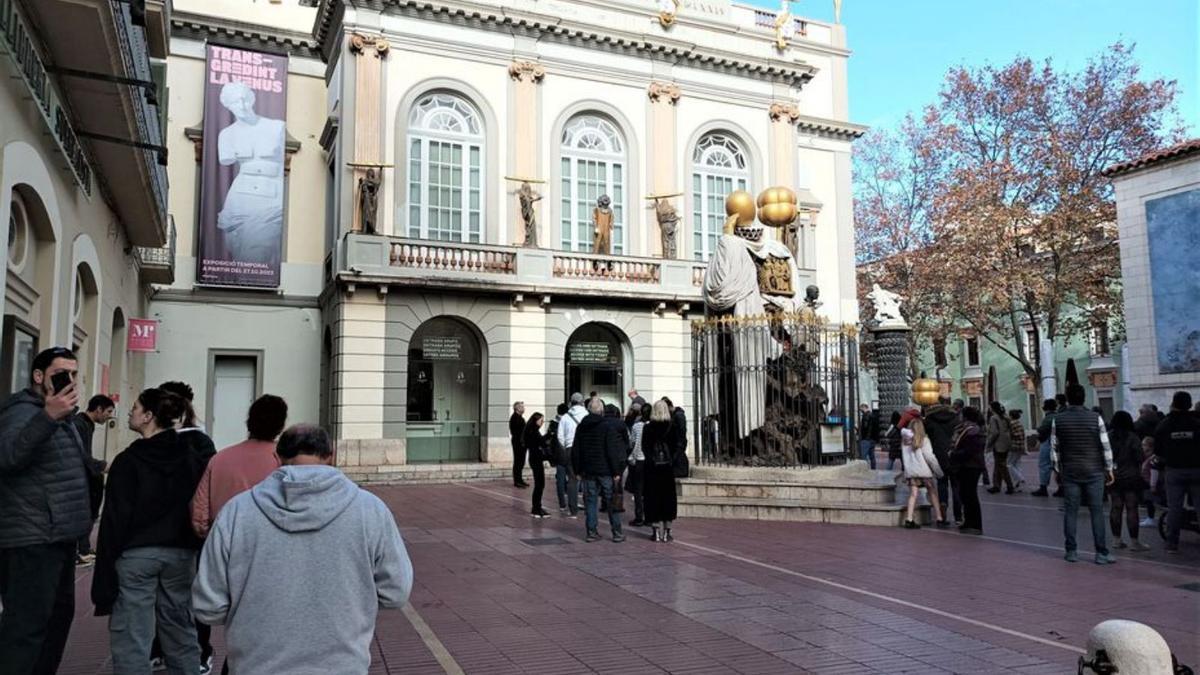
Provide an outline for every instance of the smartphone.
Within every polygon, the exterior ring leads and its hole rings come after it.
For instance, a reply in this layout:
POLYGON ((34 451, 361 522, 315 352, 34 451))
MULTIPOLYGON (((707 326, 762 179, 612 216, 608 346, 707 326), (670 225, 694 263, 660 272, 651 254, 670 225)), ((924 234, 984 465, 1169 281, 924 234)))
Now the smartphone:
POLYGON ((70 372, 65 370, 55 373, 51 378, 51 384, 55 394, 61 393, 64 389, 70 385, 72 381, 72 376, 70 372))

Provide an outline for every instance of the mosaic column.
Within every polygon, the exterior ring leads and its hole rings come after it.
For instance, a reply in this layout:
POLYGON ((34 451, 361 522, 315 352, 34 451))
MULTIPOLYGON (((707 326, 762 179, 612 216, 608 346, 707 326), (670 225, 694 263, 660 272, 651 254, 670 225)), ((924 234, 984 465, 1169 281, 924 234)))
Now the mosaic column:
POLYGON ((878 384, 879 404, 882 420, 886 423, 890 418, 893 411, 903 411, 910 402, 908 336, 910 329, 906 327, 887 327, 873 330, 875 340, 878 384))

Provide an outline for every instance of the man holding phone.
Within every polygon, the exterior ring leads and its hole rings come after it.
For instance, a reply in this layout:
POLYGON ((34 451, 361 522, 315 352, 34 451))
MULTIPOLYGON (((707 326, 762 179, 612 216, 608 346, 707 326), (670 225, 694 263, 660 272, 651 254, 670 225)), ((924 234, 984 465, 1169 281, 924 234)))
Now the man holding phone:
POLYGON ((9 397, 0 408, 0 605, 0 673, 55 673, 63 656, 74 613, 74 580, 76 544, 90 529, 89 491, 83 443, 71 420, 80 400, 76 387, 77 359, 70 350, 58 347, 40 352, 33 361, 30 387, 9 397))

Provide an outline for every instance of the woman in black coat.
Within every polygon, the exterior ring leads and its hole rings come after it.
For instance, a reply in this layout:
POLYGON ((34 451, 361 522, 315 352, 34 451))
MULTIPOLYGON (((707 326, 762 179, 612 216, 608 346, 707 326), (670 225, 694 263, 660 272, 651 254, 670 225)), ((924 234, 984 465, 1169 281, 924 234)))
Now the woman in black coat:
POLYGON ((544 518, 550 516, 549 512, 543 509, 541 501, 545 486, 545 478, 544 463, 545 459, 544 446, 546 439, 540 431, 544 421, 543 413, 534 413, 525 425, 523 436, 523 442, 528 454, 529 461, 534 477, 534 489, 532 495, 532 504, 531 515, 536 518, 544 518))
POLYGON ((963 421, 956 429, 950 458, 952 475, 956 476, 958 490, 964 513, 964 521, 958 530, 966 534, 982 534, 981 508, 977 490, 980 479, 986 471, 985 452, 986 439, 983 431, 984 419, 979 409, 972 407, 965 407, 962 412, 963 421))
POLYGON ((674 468, 676 454, 684 451, 682 438, 684 431, 672 423, 670 410, 667 404, 661 400, 654 403, 649 421, 642 430, 641 443, 642 451, 645 457, 642 476, 642 487, 645 517, 645 522, 652 524, 652 540, 668 542, 673 541, 671 526, 677 515, 676 486, 674 468))

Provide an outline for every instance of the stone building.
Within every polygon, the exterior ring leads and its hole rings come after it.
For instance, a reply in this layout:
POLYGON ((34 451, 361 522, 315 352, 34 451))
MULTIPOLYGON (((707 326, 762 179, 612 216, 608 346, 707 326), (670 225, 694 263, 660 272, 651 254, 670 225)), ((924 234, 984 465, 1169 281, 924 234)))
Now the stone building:
MULTIPOLYGON (((28 385, 32 358, 40 350, 52 346, 72 347, 78 356, 82 400, 104 392, 127 406, 144 384, 145 354, 126 352, 126 342, 132 321, 145 316, 150 284, 169 282, 173 274, 173 226, 167 212, 167 180, 163 142, 163 64, 168 36, 165 2, 152 0, 140 4, 136 14, 131 4, 94 0, 0 0, 0 68, 4 73, 0 96, 0 208, 7 245, 0 282, 0 312, 4 316, 0 349, 0 398, 28 385)), ((121 424, 95 433, 95 456, 111 456, 131 440, 121 424)))
POLYGON ((339 463, 359 475, 413 463, 504 463, 509 453, 507 421, 514 400, 548 414, 572 391, 593 392, 622 405, 630 387, 692 408, 690 320, 703 315, 699 283, 724 219, 723 200, 730 191, 786 184, 798 193, 803 214, 794 236, 802 283, 820 287, 823 312, 833 321, 856 321, 849 151, 863 128, 848 122, 845 28, 718 0, 682 3, 668 15, 655 2, 534 0, 352 3, 326 0, 307 7, 226 0, 175 0, 170 60, 172 157, 189 157, 202 122, 203 50, 206 42, 288 55, 288 172, 281 285, 269 292, 194 283, 199 164, 173 162, 171 203, 180 232, 177 282, 155 296, 165 354, 157 373, 182 368, 204 396, 215 434, 222 427, 224 391, 240 391, 238 402, 261 390, 288 396, 294 419, 319 419, 338 439, 339 463), (608 254, 593 254, 593 211, 601 194, 611 198, 612 244, 608 254), (665 259, 654 197, 663 194, 678 213, 675 257, 665 259), (518 191, 526 180, 535 194, 536 244, 527 242, 518 191))
POLYGON ((1109 168, 1104 173, 1112 179, 1116 193, 1126 324, 1131 327, 1128 340, 1129 396, 1136 404, 1153 403, 1165 412, 1175 391, 1186 390, 1200 400, 1200 312, 1196 311, 1200 295, 1200 273, 1195 264, 1195 252, 1200 249, 1200 139, 1194 139, 1109 168))

